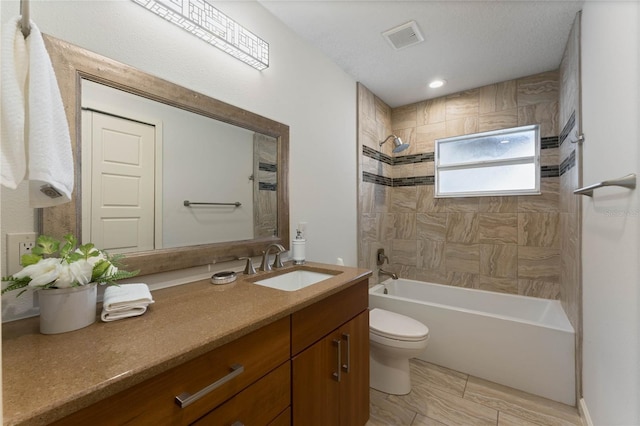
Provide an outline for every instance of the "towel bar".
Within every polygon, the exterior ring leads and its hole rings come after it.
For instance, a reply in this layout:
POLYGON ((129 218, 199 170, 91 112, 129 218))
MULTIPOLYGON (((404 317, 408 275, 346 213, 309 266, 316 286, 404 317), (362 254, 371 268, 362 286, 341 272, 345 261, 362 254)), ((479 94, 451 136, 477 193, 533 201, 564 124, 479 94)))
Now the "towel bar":
POLYGON ((193 205, 208 205, 227 206, 231 206, 240 207, 242 204, 240 202, 226 203, 205 202, 191 202, 187 200, 186 199, 183 203, 184 206, 189 207, 193 205))
POLYGON ((631 189, 635 189, 636 185, 636 174, 632 173, 621 178, 604 181, 581 188, 574 190, 573 193, 576 194, 589 196, 593 196, 593 192, 595 189, 607 186, 616 186, 625 187, 631 189))

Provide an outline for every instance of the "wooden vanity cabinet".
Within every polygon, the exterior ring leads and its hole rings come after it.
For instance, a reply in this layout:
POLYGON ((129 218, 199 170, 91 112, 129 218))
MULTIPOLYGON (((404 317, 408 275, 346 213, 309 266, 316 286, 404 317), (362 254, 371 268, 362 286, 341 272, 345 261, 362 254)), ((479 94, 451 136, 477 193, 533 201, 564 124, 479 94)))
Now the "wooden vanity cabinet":
POLYGON ((351 287, 292 315, 292 422, 294 426, 329 425, 354 426, 363 426, 369 418, 369 339, 368 288, 367 280, 363 280, 351 287))
MULTIPOLYGON (((290 318, 285 317, 183 364, 61 419, 53 425, 117 425, 132 424, 187 425, 200 419, 205 424, 212 424, 201 418, 214 410, 219 410, 218 415, 227 419, 242 415, 246 418, 272 421, 290 405, 290 318), (233 365, 241 365, 244 370, 233 375, 230 379, 188 406, 181 408, 174 399, 185 391, 192 395, 222 378, 234 373, 233 365), (271 405, 267 411, 262 404, 248 403, 253 398, 265 398, 263 403, 271 405), (267 420, 264 415, 273 415, 267 420)), ((216 424, 232 424, 240 418, 225 423, 216 424)))

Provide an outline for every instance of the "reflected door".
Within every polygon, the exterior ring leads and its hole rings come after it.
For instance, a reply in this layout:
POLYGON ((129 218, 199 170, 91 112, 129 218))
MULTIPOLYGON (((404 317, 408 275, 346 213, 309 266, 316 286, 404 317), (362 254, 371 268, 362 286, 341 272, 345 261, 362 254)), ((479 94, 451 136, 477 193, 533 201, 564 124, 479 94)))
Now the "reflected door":
POLYGON ((91 147, 91 198, 90 207, 91 211, 90 238, 83 238, 84 241, 91 241, 98 247, 120 253, 154 250, 154 226, 155 138, 155 127, 135 121, 87 110, 83 115, 83 119, 90 124, 90 130, 85 127, 85 135, 91 138, 90 144, 83 144, 91 147))

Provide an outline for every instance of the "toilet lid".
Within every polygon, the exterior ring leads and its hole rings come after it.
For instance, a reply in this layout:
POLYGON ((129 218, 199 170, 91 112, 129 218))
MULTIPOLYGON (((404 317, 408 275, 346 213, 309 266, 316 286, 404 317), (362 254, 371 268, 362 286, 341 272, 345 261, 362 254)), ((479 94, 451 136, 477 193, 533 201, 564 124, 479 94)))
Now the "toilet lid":
POLYGON ((407 316, 377 308, 373 308, 369 313, 370 325, 370 332, 374 333, 380 336, 398 340, 413 341, 417 341, 425 339, 428 335, 429 331, 428 327, 416 320, 407 316))

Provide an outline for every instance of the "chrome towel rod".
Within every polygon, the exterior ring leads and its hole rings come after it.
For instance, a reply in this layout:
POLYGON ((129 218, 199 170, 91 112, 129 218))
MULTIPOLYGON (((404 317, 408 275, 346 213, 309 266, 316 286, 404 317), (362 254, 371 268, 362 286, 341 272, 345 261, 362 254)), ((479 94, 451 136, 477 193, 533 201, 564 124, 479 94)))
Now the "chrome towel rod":
POLYGON ((21 0, 20 6, 21 14, 20 27, 21 25, 21 31, 25 39, 29 36, 31 28, 30 25, 30 15, 29 0, 21 0))
POLYGON ((205 202, 191 202, 187 200, 185 200, 183 204, 185 205, 183 206, 189 207, 193 205, 208 205, 227 206, 231 206, 240 207, 242 204, 240 202, 226 203, 205 202))
POLYGON ((593 192, 595 189, 607 186, 618 186, 627 188, 631 189, 635 189, 636 185, 636 174, 632 173, 621 178, 609 180, 601 182, 588 186, 574 190, 573 193, 576 194, 589 196, 593 196, 593 192))

